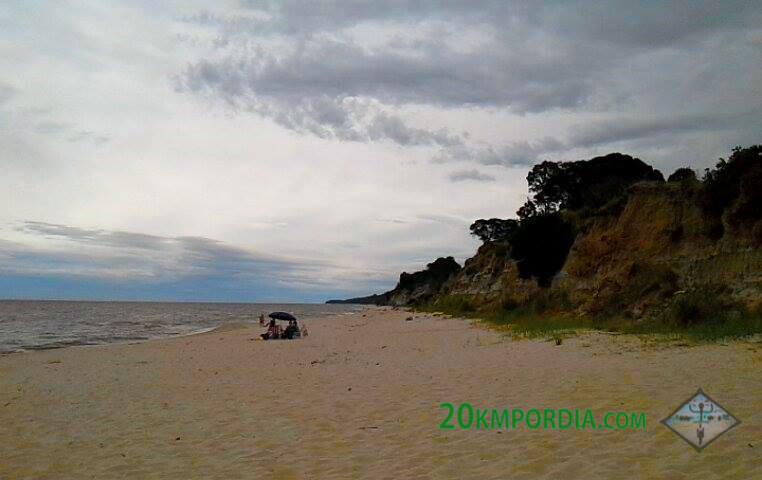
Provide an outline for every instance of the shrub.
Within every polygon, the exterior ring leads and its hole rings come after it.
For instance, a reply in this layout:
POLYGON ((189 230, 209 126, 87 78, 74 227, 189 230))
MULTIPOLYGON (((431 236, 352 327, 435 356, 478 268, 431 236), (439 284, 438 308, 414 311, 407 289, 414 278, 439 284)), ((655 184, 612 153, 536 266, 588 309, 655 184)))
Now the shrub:
POLYGON ((649 298, 653 301, 663 300, 672 296, 678 289, 678 276, 668 265, 643 262, 635 262, 631 268, 628 281, 600 305, 600 318, 595 321, 607 320, 613 317, 620 317, 631 307, 649 298))
POLYGON ((667 181, 670 182, 697 181, 697 176, 695 171, 687 167, 683 167, 679 168, 669 176, 667 181))
POLYGON ((660 317, 661 321, 674 326, 686 327, 703 324, 721 324, 733 316, 739 316, 745 313, 743 308, 726 298, 721 287, 708 286, 692 290, 683 294, 675 296, 662 313, 660 317))
POLYGON ((504 312, 508 312, 516 309, 520 307, 520 304, 514 299, 505 295, 499 302, 499 309, 504 312))
POLYGON ((720 216, 732 207, 731 220, 738 221, 753 221, 759 219, 762 214, 759 207, 762 202, 762 194, 758 184, 762 176, 762 146, 756 145, 743 149, 737 146, 727 161, 721 158, 714 169, 705 169, 704 182, 701 194, 701 204, 705 211, 712 215, 720 216))
POLYGON ((472 295, 460 294, 452 294, 448 295, 441 295, 433 302, 420 306, 419 309, 423 311, 441 311, 452 315, 461 316, 469 316, 477 311, 477 307, 480 303, 480 299, 472 295))

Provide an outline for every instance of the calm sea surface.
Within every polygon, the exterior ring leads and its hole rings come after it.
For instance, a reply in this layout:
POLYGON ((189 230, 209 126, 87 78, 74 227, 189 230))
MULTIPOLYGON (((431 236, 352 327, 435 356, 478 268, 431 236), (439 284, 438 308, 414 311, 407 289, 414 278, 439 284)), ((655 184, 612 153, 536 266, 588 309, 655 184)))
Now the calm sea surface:
POLYGON ((247 322, 257 325, 259 314, 275 311, 287 311, 302 320, 328 315, 339 315, 359 311, 366 307, 355 305, 327 304, 267 304, 108 302, 0 300, 0 353, 36 349, 46 349, 77 345, 96 345, 112 343, 137 341, 199 332, 212 329, 227 322, 247 322))

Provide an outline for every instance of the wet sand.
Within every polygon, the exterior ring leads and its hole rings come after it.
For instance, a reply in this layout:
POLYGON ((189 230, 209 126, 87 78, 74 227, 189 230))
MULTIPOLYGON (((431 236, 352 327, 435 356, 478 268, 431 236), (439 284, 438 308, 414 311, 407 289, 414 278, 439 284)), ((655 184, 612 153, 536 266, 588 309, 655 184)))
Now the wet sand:
POLYGON ((544 340, 515 340, 462 320, 410 314, 402 311, 373 310, 360 314, 308 321, 310 336, 302 341, 256 341, 260 328, 232 328, 199 335, 127 345, 74 348, 0 356, 0 479, 217 478, 221 479, 288 478, 567 478, 762 478, 762 343, 749 341, 687 347, 644 344, 636 338, 592 333, 566 340, 559 346, 544 340), (446 412, 439 404, 468 402, 475 408, 591 408, 600 417, 607 411, 646 412, 646 430, 532 430, 523 425, 514 430, 439 429, 446 412), (699 454, 659 422, 700 387, 743 422, 699 454))

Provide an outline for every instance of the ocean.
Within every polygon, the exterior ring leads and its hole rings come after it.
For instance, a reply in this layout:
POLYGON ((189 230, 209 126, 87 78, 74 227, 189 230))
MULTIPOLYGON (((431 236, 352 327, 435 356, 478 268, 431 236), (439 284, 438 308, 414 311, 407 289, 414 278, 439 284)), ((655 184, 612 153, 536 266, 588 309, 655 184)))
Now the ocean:
POLYGON ((288 311, 302 321, 321 316, 346 314, 363 310, 367 306, 336 304, 289 304, 122 302, 53 301, 0 300, 0 354, 18 351, 48 349, 70 346, 99 345, 114 343, 141 341, 207 331, 228 322, 246 322, 257 326, 260 313, 268 314, 273 311, 288 311))

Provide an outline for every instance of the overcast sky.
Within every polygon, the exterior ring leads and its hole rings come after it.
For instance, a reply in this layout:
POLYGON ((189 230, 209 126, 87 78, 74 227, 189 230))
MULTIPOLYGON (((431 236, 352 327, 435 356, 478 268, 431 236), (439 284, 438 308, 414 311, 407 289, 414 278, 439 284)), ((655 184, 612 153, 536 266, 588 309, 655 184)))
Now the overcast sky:
POLYGON ((0 3, 0 298, 53 298, 310 301, 382 291, 393 287, 401 270, 417 270, 438 256, 453 255, 460 263, 478 247, 467 228, 476 217, 511 217, 526 197, 525 173, 538 160, 578 160, 615 151, 637 156, 668 174, 680 165, 702 170, 736 145, 759 144, 762 121, 762 3, 749 1, 673 2, 461 2, 123 1, 30 1, 0 3))

